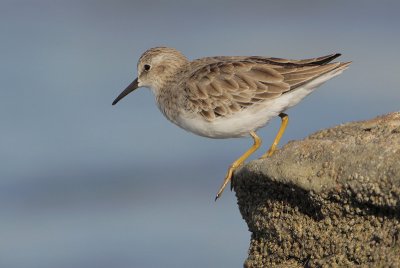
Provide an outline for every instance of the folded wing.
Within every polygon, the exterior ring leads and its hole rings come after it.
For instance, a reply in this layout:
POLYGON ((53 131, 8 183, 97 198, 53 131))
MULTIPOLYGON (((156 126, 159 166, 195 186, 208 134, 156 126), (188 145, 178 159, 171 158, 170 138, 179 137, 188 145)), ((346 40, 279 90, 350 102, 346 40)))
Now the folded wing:
POLYGON ((206 62, 194 71, 184 85, 185 94, 188 101, 188 108, 195 112, 203 116, 206 120, 211 121, 219 117, 224 117, 262 102, 276 98, 307 83, 316 78, 341 66, 340 62, 325 64, 340 54, 335 54, 313 59, 296 61, 274 58, 250 57, 247 58, 241 57, 237 59, 228 57, 225 58, 219 57, 219 61, 210 63, 206 62))

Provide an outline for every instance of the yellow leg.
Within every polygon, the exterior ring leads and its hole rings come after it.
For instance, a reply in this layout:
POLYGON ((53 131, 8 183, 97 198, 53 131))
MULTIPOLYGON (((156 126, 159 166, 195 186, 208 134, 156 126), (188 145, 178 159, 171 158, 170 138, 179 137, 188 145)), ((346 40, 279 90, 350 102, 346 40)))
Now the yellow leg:
POLYGON ((231 179, 233 175, 233 173, 245 160, 261 146, 261 140, 256 134, 254 131, 251 131, 250 134, 254 141, 254 142, 253 146, 249 149, 239 158, 231 164, 228 170, 223 183, 218 192, 215 199, 216 200, 221 196, 226 186, 231 179))
POLYGON ((286 127, 288 123, 288 119, 289 119, 288 115, 284 113, 280 113, 279 115, 281 118, 281 125, 279 130, 271 146, 267 152, 263 155, 262 154, 261 158, 265 158, 271 156, 276 150, 276 148, 282 136, 285 131, 286 127))

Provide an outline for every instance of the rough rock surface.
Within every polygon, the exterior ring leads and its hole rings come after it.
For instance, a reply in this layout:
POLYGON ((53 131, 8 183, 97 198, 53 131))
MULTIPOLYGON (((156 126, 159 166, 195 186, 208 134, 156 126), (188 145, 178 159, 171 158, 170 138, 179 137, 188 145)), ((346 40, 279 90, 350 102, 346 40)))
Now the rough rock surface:
POLYGON ((349 123, 316 132, 303 140, 290 142, 268 159, 251 161, 237 171, 233 181, 240 211, 252 234, 248 257, 243 267, 400 267, 400 113, 392 113, 366 121, 349 123))

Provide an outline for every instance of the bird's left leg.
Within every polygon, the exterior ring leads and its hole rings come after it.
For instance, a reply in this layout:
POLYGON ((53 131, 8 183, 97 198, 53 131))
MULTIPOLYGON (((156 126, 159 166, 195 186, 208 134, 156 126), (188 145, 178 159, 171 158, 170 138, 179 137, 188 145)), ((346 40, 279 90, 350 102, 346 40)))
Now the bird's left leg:
POLYGON ((251 131, 250 134, 253 139, 254 142, 252 147, 246 151, 243 155, 231 164, 228 170, 223 183, 218 192, 215 199, 216 200, 221 196, 226 186, 231 179, 233 175, 233 173, 245 160, 261 146, 261 139, 258 137, 254 131, 251 131))
POLYGON ((279 130, 271 146, 267 152, 261 156, 261 158, 265 158, 271 156, 276 150, 276 148, 282 136, 285 131, 286 127, 288 123, 288 119, 289 119, 288 115, 284 113, 280 113, 279 115, 281 119, 281 125, 279 130))

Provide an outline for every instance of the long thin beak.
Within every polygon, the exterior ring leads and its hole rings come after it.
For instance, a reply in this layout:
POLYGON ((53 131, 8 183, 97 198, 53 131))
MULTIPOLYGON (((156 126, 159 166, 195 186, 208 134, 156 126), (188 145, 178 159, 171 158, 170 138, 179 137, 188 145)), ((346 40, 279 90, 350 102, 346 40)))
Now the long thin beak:
POLYGON ((126 89, 122 91, 118 97, 113 101, 112 105, 113 105, 117 104, 120 100, 133 91, 139 87, 138 84, 138 79, 136 78, 126 89))

